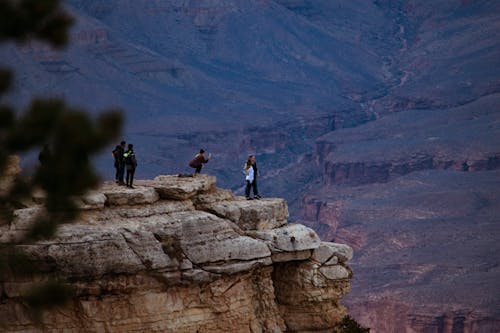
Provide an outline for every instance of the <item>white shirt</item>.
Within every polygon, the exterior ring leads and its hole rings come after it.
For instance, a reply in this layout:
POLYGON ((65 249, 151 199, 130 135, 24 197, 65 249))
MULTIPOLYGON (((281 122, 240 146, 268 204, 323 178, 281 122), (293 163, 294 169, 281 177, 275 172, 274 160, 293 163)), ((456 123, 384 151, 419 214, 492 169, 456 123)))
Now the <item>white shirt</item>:
POLYGON ((254 180, 254 171, 253 167, 250 167, 246 172, 246 178, 244 178, 248 181, 253 182, 254 180))

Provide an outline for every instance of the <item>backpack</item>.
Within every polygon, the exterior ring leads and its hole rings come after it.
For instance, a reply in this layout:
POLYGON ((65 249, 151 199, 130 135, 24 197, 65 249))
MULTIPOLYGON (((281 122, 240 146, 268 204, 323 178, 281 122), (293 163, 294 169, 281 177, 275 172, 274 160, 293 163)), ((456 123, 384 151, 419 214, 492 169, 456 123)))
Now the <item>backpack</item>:
POLYGON ((136 157, 134 152, 130 152, 125 154, 125 164, 129 167, 135 168, 137 165, 136 157))

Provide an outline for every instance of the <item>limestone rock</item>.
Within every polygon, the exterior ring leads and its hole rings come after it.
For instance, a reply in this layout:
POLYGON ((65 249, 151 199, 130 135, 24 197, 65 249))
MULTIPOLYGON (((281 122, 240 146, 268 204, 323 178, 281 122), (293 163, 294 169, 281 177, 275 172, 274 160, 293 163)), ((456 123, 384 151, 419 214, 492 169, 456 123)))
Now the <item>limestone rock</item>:
POLYGON ((245 236, 241 236, 235 232, 229 222, 207 213, 198 211, 194 213, 190 212, 175 213, 174 218, 178 219, 182 219, 182 228, 180 232, 180 240, 182 248, 187 257, 195 264, 199 264, 222 261, 239 260, 245 261, 260 258, 269 257, 271 253, 264 242, 245 236))
POLYGON ((349 246, 345 244, 342 244, 330 242, 323 242, 324 245, 329 247, 333 251, 333 255, 337 257, 340 262, 345 262, 351 260, 353 257, 353 249, 349 246))
POLYGON ((288 217, 288 208, 284 199, 270 198, 258 200, 246 200, 224 201, 216 202, 212 204, 208 203, 204 205, 204 209, 221 217, 229 219, 237 224, 242 230, 268 230, 285 225, 288 217))
POLYGON ((253 270, 255 268, 262 266, 268 266, 272 264, 271 258, 267 257, 259 259, 247 261, 239 261, 231 263, 226 263, 222 265, 204 265, 203 268, 205 270, 212 273, 223 274, 228 274, 230 275, 241 272, 245 272, 253 270))
POLYGON ((210 204, 217 202, 224 201, 232 201, 236 199, 234 195, 231 190, 215 188, 215 189, 199 194, 193 198, 193 202, 197 209, 202 210, 207 210, 210 204))
POLYGON ((272 252, 292 252, 317 249, 320 246, 321 242, 318 236, 312 229, 300 224, 289 224, 279 228, 263 231, 251 231, 246 232, 253 237, 264 240, 269 246, 272 252))
POLYGON ((334 257, 331 257, 328 261, 323 264, 326 266, 333 265, 337 265, 339 262, 339 260, 337 256, 332 256, 334 257))
POLYGON ((177 212, 186 211, 193 211, 194 209, 193 205, 191 201, 161 201, 153 205, 144 206, 122 207, 115 207, 112 212, 117 215, 118 218, 126 218, 151 217, 157 215, 169 214, 177 212))
MULTIPOLYGON (((28 278, 0 281, 0 316, 7 324, 6 331, 36 331, 36 323, 30 319, 19 297, 31 287, 34 281, 50 278, 66 279, 75 291, 75 300, 65 309, 44 313, 43 320, 44 330, 56 332, 66 330, 74 332, 103 331, 115 333, 146 331, 177 332, 241 332, 252 333, 305 332, 309 331, 328 332, 346 311, 338 303, 347 289, 351 271, 337 260, 337 255, 346 260, 352 256, 348 248, 334 243, 322 243, 312 230, 300 224, 286 224, 289 209, 283 199, 241 200, 228 191, 214 188, 215 178, 208 176, 189 178, 162 176, 155 180, 141 182, 134 190, 108 183, 79 199, 80 215, 74 223, 62 225, 52 239, 17 246, 40 268, 40 275, 28 278)), ((14 236, 27 230, 37 214, 43 210, 41 205, 15 211, 15 219, 9 227, 1 226, 1 243, 15 240, 14 236)))
POLYGON ((201 174, 194 177, 181 177, 169 175, 163 175, 155 177, 153 181, 138 181, 137 184, 154 188, 158 193, 162 199, 179 200, 186 200, 201 192, 207 191, 213 188, 217 179, 213 176, 201 174))
POLYGON ((107 199, 105 195, 102 193, 92 191, 80 197, 74 199, 77 206, 80 210, 84 210, 103 209, 105 205, 107 199))
POLYGON ((331 332, 331 328, 347 313, 345 308, 337 302, 349 289, 349 283, 345 280, 333 280, 326 277, 321 273, 317 263, 310 260, 306 260, 297 263, 291 262, 276 264, 274 274, 273 274, 277 300, 288 330, 295 332, 307 332, 312 331, 331 332))
POLYGON ((122 205, 133 205, 150 204, 155 202, 159 200, 159 195, 153 188, 136 186, 134 189, 131 189, 119 186, 112 187, 108 187, 103 189, 103 193, 106 197, 109 204, 117 206, 122 205))
MULTIPOLYGON (((162 244, 154 237, 153 233, 140 230, 132 230, 124 229, 122 235, 130 248, 138 257, 146 268, 152 270, 180 270, 180 259, 174 257, 170 257, 163 249, 162 244)), ((189 267, 188 261, 184 263, 185 267, 189 267)))
POLYGON ((353 255, 353 249, 348 245, 329 242, 322 242, 320 246, 316 249, 314 251, 312 255, 312 259, 320 263, 325 263, 330 265, 335 264, 339 261, 341 262, 345 262, 352 259, 353 255))
POLYGON ((15 210, 13 214, 14 218, 10 226, 10 231, 25 231, 31 228, 35 222, 36 218, 44 211, 43 207, 39 206, 34 206, 32 207, 15 210))
POLYGON ((311 257, 311 251, 309 250, 302 250, 304 251, 284 252, 273 252, 271 258, 274 263, 278 262, 298 261, 302 261, 307 259, 311 257))
POLYGON ((319 268, 319 270, 327 279, 332 280, 336 280, 345 279, 349 278, 350 274, 348 270, 344 267, 340 265, 334 265, 332 266, 326 266, 319 268))
POLYGON ((320 263, 324 263, 330 259, 334 254, 334 249, 324 242, 322 242, 319 247, 314 250, 312 255, 312 259, 320 263))
POLYGON ((80 225, 63 225, 54 239, 49 241, 41 242, 35 245, 24 246, 24 251, 37 261, 43 260, 47 263, 45 269, 50 271, 55 270, 68 277, 79 277, 96 278, 105 274, 133 274, 145 269, 145 267, 138 256, 130 247, 122 235, 115 230, 110 229, 100 230, 91 227, 80 225))

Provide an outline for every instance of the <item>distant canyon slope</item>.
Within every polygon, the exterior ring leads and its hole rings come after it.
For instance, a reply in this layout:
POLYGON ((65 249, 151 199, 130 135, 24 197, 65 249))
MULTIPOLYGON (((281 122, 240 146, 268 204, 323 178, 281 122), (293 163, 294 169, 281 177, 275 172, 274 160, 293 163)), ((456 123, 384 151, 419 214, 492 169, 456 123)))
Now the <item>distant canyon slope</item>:
MULTIPOLYGON (((292 218, 314 228, 324 240, 344 242, 355 247, 353 288, 346 302, 352 314, 375 332, 491 332, 500 330, 500 257, 500 213, 500 1, 447 0, 429 1, 405 0, 237 0, 185 1, 107 0, 98 1, 67 0, 66 7, 77 19, 68 49, 57 52, 35 43, 16 48, 12 45, 0 47, 1 64, 16 68, 16 87, 7 100, 22 107, 34 95, 63 96, 73 104, 95 112, 111 106, 122 106, 126 116, 125 138, 135 144, 139 161, 138 177, 150 178, 158 174, 188 172, 187 162, 201 146, 215 155, 203 170, 218 177, 219 185, 242 192, 242 166, 248 153, 256 153, 261 172, 259 185, 263 196, 287 197, 292 218)), ((108 151, 96 161, 104 177, 111 178, 113 171, 108 151)))

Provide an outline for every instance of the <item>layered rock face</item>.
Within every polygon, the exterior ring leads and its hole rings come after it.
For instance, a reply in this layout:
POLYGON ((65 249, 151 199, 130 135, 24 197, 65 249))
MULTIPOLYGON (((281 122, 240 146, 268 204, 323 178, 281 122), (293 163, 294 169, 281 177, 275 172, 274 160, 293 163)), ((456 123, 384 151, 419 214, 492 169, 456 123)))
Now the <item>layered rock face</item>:
POLYGON ((316 230, 323 240, 351 243, 357 254, 351 265, 357 274, 352 285, 353 292, 344 300, 351 315, 374 332, 445 332, 462 333, 495 332, 500 331, 500 304, 497 295, 500 276, 498 252, 500 202, 499 179, 500 134, 498 105, 500 95, 493 94, 458 107, 436 110, 412 110, 383 117, 374 122, 350 129, 342 129, 321 137, 318 141, 315 158, 323 172, 320 182, 302 198, 302 223, 316 230))
MULTIPOLYGON (((348 290, 352 272, 345 262, 352 258, 352 249, 345 245, 321 241, 313 230, 299 224, 287 223, 288 209, 284 199, 267 199, 248 201, 233 195, 231 191, 215 188, 215 177, 203 175, 195 178, 182 178, 175 176, 160 176, 152 180, 138 181, 134 190, 107 183, 96 191, 78 199, 82 212, 76 223, 61 226, 54 239, 21 246, 30 258, 40 264, 42 271, 31 279, 2 281, 0 312, 4 331, 12 332, 175 332, 328 332, 347 311, 338 303, 348 290), (42 281, 49 278, 61 279, 75 288, 75 297, 68 307, 44 313, 41 326, 36 326, 23 305, 21 294, 35 281, 42 281)), ((34 206, 16 211, 13 223, 2 230, 0 241, 9 242, 29 226, 40 207, 34 206)))

